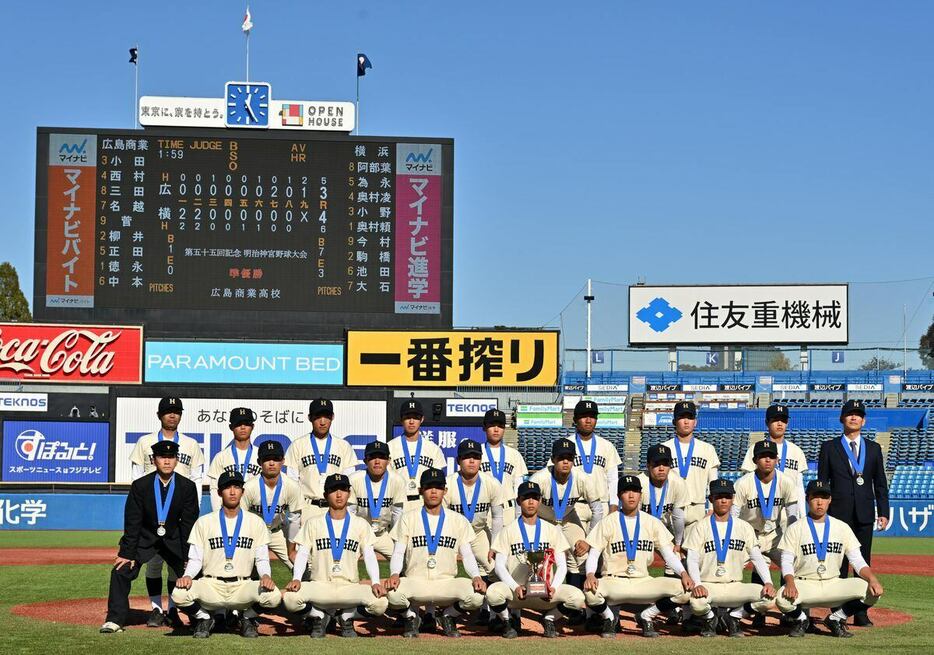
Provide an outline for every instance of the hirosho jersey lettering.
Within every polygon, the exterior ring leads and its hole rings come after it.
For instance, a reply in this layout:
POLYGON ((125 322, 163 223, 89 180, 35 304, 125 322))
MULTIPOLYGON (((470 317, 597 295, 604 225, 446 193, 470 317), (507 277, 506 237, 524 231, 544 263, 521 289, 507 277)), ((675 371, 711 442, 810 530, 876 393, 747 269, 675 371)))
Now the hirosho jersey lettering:
MULTIPOLYGON (((369 509, 369 499, 365 496, 360 496, 358 495, 356 499, 356 505, 361 508, 369 509)), ((380 506, 380 510, 393 506, 393 498, 385 495, 380 506)))
MULTIPOLYGON (((508 461, 506 461, 503 466, 503 470, 506 475, 511 477, 517 469, 513 464, 508 461)), ((491 467, 489 461, 483 460, 480 465, 480 471, 482 472, 491 473, 491 467)))
MULTIPOLYGON (((304 497, 298 483, 284 474, 280 474, 279 478, 282 484, 279 500, 276 506, 272 523, 271 530, 281 527, 286 514, 300 512, 304 515, 306 507, 304 497)), ((248 480, 245 485, 241 504, 249 509, 249 511, 264 520, 260 485, 265 485, 265 480, 261 474, 248 480)), ((271 503, 275 494, 275 488, 266 485, 266 503, 271 503)))
MULTIPOLYGON (((527 552, 524 545, 524 543, 513 543, 509 545, 509 555, 517 557, 527 552)), ((539 544, 540 550, 546 550, 553 547, 549 541, 540 540, 539 544)))
MULTIPOLYGON (((640 539, 636 545, 636 550, 644 552, 654 552, 656 547, 653 540, 640 539)), ((613 554, 626 553, 625 542, 623 541, 614 541, 609 544, 609 552, 613 554)))
MULTIPOLYGON (((594 456, 593 461, 595 465, 606 469, 607 463, 607 459, 602 455, 598 454, 594 456)), ((577 455, 574 460, 574 467, 582 467, 583 461, 580 455, 577 455)))
MULTIPOLYGON (((827 545, 827 553, 834 554, 841 554, 845 553, 844 544, 841 542, 836 542, 830 541, 827 545)), ((806 556, 811 555, 816 556, 817 552, 815 544, 811 543, 801 544, 800 551, 801 549, 801 554, 806 556)))
MULTIPOLYGON (((734 539, 736 538, 730 540, 727 550, 742 552, 746 550, 746 541, 742 539, 734 539)), ((704 553, 716 553, 716 546, 714 540, 710 540, 703 543, 704 553)))
MULTIPOLYGON (((247 473, 247 477, 254 477, 259 476, 262 472, 261 466, 252 463, 247 465, 246 469, 247 473)), ((222 467, 221 473, 226 472, 241 472, 241 467, 232 463, 222 467)))
MULTIPOLYGON (((475 511, 479 513, 483 513, 489 511, 492 506, 491 503, 477 502, 475 511)), ((454 511, 460 514, 464 514, 464 506, 458 503, 454 503, 447 506, 451 511, 454 511)))
MULTIPOLYGON (((331 541, 330 537, 320 537, 314 540, 314 549, 320 551, 331 548, 331 541)), ((355 553, 360 550, 360 545, 358 541, 348 538, 345 543, 345 549, 355 553)))
MULTIPOLYGON (((434 468, 434 458, 424 454, 421 454, 418 459, 419 466, 427 468, 434 468)), ((391 461, 393 468, 397 470, 403 469, 404 470, 406 466, 406 458, 403 456, 392 459, 391 461)))
MULTIPOLYGON (((458 538, 442 535, 439 539, 438 544, 439 548, 458 549, 458 538)), ((414 535, 411 539, 411 544, 413 548, 427 547, 427 538, 423 535, 414 535)))
MULTIPOLYGON (((751 510, 760 508, 760 503, 758 497, 753 498, 747 498, 745 502, 745 507, 751 510)), ((774 500, 774 505, 777 507, 781 507, 785 505, 785 499, 777 496, 774 500)))
MULTIPOLYGON (((320 460, 312 453, 301 457, 300 462, 303 468, 311 466, 325 461, 323 455, 320 460)), ((331 453, 327 460, 327 464, 337 467, 341 467, 342 459, 340 455, 331 453)))
MULTIPOLYGON (((240 536, 236 541, 236 548, 249 550, 253 548, 254 540, 252 537, 240 536)), ((208 539, 208 545, 211 550, 224 549, 224 541, 222 537, 212 537, 208 539)))

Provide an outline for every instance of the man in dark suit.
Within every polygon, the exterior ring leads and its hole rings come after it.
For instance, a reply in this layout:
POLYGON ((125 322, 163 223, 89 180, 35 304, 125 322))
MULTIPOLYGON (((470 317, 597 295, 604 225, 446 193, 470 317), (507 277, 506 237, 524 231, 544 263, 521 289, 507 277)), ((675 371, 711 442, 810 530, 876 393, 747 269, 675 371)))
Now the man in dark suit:
POLYGON ((139 575, 140 567, 158 553, 180 578, 183 574, 189 534, 199 515, 200 500, 198 490, 192 481, 174 472, 178 461, 178 443, 163 439, 154 443, 152 449, 156 471, 135 480, 131 486, 125 506, 125 524, 114 566, 111 572, 107 614, 105 622, 100 629, 101 633, 123 632, 129 612, 129 595, 132 581, 139 575))
MULTIPOLYGON (((884 530, 888 523, 889 509, 887 481, 881 447, 875 442, 862 438, 860 433, 865 421, 865 404, 860 400, 849 400, 843 405, 840 418, 843 428, 843 437, 822 442, 819 457, 818 479, 830 482, 833 494, 833 501, 828 514, 850 525, 859 542, 861 553, 868 565, 871 559, 871 547, 874 527, 884 530)), ((860 626, 872 626, 866 612, 854 615, 854 624, 860 626)), ((845 559, 840 576, 847 577, 849 563, 845 559)))

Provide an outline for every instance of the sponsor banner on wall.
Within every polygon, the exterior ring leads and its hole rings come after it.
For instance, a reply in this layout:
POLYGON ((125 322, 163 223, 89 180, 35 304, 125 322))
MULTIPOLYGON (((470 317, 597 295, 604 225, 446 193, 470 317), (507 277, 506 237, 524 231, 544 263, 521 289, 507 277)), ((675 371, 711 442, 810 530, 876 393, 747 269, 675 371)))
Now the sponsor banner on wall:
MULTIPOLYGON (((471 439, 481 444, 486 443, 486 435, 481 426, 433 426, 429 427, 422 427, 421 434, 438 445, 444 453, 447 465, 446 471, 449 475, 457 470, 456 461, 457 447, 460 442, 467 439, 471 439)), ((401 426, 395 425, 392 429, 393 438, 398 438, 404 433, 401 426)), ((364 443, 358 447, 355 443, 355 447, 362 461, 364 443)))
MULTIPOLYGON (((127 495, 123 493, 93 494, 71 493, 0 493, 0 530, 45 530, 122 531, 124 527, 124 511, 127 495)), ((211 511, 209 496, 203 495, 201 501, 201 515, 211 511)))
POLYGON ((905 537, 934 537, 934 499, 904 500, 890 500, 889 522, 886 530, 880 534, 884 536, 905 537))
POLYGON ((562 405, 517 405, 516 422, 517 427, 521 428, 544 427, 563 427, 562 405))
POLYGON ((47 393, 17 392, 0 392, 0 412, 46 412, 49 406, 47 393))
POLYGON ((903 386, 903 392, 934 392, 934 383, 905 383, 903 386))
POLYGON ((804 383, 777 383, 772 385, 772 390, 776 392, 791 392, 800 393, 808 391, 808 385, 804 383))
POLYGON ((752 384, 722 384, 718 386, 720 391, 731 392, 749 392, 754 391, 756 385, 752 384))
POLYGON ((884 389, 882 383, 874 384, 856 383, 846 384, 846 392, 880 392, 884 389))
POLYGON ((93 482, 108 483, 109 463, 109 424, 105 422, 99 423, 72 421, 14 421, 8 420, 3 422, 3 463, 1 479, 5 482, 51 482, 62 483, 93 482))
POLYGON ((811 391, 818 392, 843 392, 846 386, 842 383, 816 383, 810 385, 811 391))
POLYGON ((680 384, 646 384, 646 390, 650 392, 670 392, 681 391, 682 389, 680 384))
POLYGON ((684 384, 681 389, 686 392, 714 392, 718 390, 718 384, 684 384))
POLYGON ((488 410, 499 408, 497 398, 476 398, 472 399, 462 398, 454 398, 445 400, 445 415, 448 417, 483 417, 488 410))
POLYGON ((585 391, 589 394, 598 393, 623 393, 628 392, 628 384, 588 384, 585 391))
MULTIPOLYGON (((268 439, 278 440, 287 449, 291 441, 309 433, 311 428, 307 418, 309 402, 305 400, 182 398, 184 410, 179 428, 181 433, 193 438, 201 444, 207 463, 222 448, 227 446, 233 437, 229 427, 229 412, 235 407, 248 407, 257 414, 252 439, 256 444, 268 439)), ((160 426, 156 414, 160 398, 118 398, 116 413, 115 480, 118 484, 131 481, 130 453, 140 437, 158 430, 160 426)), ((377 439, 386 440, 386 401, 334 400, 335 415, 330 434, 340 438, 360 438, 364 444, 377 439)))
POLYGON ((643 426, 645 427, 662 426, 667 427, 672 425, 673 417, 673 413, 659 413, 647 412, 643 414, 643 426))
POLYGON ((597 403, 600 410, 602 412, 605 404, 624 405, 627 403, 627 396, 613 396, 591 395, 565 395, 562 399, 562 405, 563 409, 573 409, 577 403, 583 400, 590 401, 597 403))

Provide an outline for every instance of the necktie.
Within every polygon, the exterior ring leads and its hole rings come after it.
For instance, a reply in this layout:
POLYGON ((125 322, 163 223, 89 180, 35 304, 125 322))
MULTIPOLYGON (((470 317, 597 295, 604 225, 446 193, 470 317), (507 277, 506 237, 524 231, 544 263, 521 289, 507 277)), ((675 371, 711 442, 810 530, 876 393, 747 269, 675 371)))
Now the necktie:
MULTIPOLYGON (((855 458, 858 460, 859 456, 858 450, 857 447, 857 442, 855 441, 850 441, 849 444, 855 458)), ((853 468, 852 462, 850 465, 852 470, 853 468)))

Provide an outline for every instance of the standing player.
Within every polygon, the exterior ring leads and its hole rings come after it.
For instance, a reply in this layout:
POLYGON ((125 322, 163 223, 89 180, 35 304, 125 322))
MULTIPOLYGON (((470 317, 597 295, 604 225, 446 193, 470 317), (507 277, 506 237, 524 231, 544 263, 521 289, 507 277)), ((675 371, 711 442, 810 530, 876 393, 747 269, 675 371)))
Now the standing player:
POLYGON ((685 525, 686 529, 706 515, 706 499, 709 483, 718 478, 718 469, 720 462, 715 449, 712 445, 695 437, 694 432, 697 422, 696 405, 690 401, 680 401, 675 404, 673 418, 675 437, 663 443, 676 455, 677 470, 679 477, 686 482, 689 502, 685 512, 685 525))
POLYGON ((278 441, 266 440, 258 446, 258 459, 261 470, 260 475, 249 480, 245 483, 242 503, 248 510, 261 518, 269 531, 269 540, 268 549, 274 553, 281 562, 291 570, 293 565, 295 539, 300 529, 305 506, 304 498, 299 484, 281 472, 285 456, 283 446, 278 441))
POLYGON ((366 445, 364 455, 366 470, 356 471, 350 476, 351 489, 356 500, 356 506, 350 508, 354 513, 369 523, 375 535, 374 551, 389 560, 395 547, 389 533, 401 517, 406 499, 406 483, 401 477, 388 470, 390 453, 388 444, 381 441, 375 441, 366 445))
POLYGON ((444 636, 460 637, 455 621, 463 612, 478 609, 482 604, 486 589, 471 548, 474 533, 468 521, 462 515, 443 509, 446 481, 444 471, 437 469, 427 469, 421 476, 420 484, 423 506, 406 512, 392 531, 395 547, 390 563, 390 576, 385 586, 388 591, 389 605, 393 610, 405 610, 405 638, 417 638, 421 621, 413 605, 432 604, 446 608, 441 615, 440 621, 444 636), (470 579, 458 577, 457 557, 458 553, 470 579))
POLYGON ((320 398, 310 402, 308 418, 312 425, 312 432, 293 441, 287 450, 285 462, 288 475, 300 483, 308 509, 310 517, 323 515, 327 508, 327 503, 324 498, 323 485, 325 479, 329 474, 341 472, 349 477, 355 470, 358 460, 353 448, 345 439, 331 436, 330 430, 334 417, 333 403, 329 399, 320 398))
MULTIPOLYGON (((607 503, 610 512, 616 511, 616 492, 619 469, 621 462, 618 452, 612 443, 594 433, 598 420, 599 410, 596 401, 582 400, 576 404, 574 411, 575 438, 576 444, 575 472, 581 475, 592 476, 596 487, 599 491, 602 502, 607 503)), ((590 518, 584 510, 581 519, 587 522, 590 518)))
POLYGON ((308 608, 307 616, 311 626, 310 637, 323 639, 333 613, 337 613, 341 636, 353 638, 357 636, 352 620, 358 606, 362 606, 369 616, 384 615, 388 604, 384 588, 380 583, 379 568, 373 548, 373 533, 367 521, 347 511, 351 490, 350 478, 342 474, 333 474, 326 477, 324 491, 329 507, 326 513, 306 522, 299 536, 293 578, 286 587, 282 602, 290 612, 299 613, 308 608), (367 586, 359 584, 358 562, 363 559, 369 579, 367 586), (301 582, 301 573, 310 565, 311 582, 301 582))
POLYGON ((390 470, 402 477, 406 485, 407 500, 405 510, 419 507, 422 501, 419 491, 420 476, 429 468, 447 470, 446 459, 443 452, 438 445, 420 434, 420 428, 424 419, 424 415, 421 403, 417 400, 407 400, 402 405, 400 412, 403 434, 389 442, 390 456, 390 470))
POLYGON ((254 445, 251 440, 255 417, 251 409, 244 407, 233 408, 230 414, 229 426, 233 434, 233 438, 231 442, 214 456, 209 467, 207 476, 209 483, 212 511, 217 512, 221 506, 221 498, 217 491, 217 480, 224 471, 239 471, 246 482, 261 474, 261 469, 254 457, 254 445))
MULTIPOLYGON (((799 508, 806 504, 803 481, 803 472, 808 469, 807 459, 802 449, 786 438, 786 434, 789 421, 789 412, 787 406, 780 404, 772 404, 767 408, 765 417, 768 433, 767 439, 775 443, 779 452, 776 468, 779 472, 795 480, 799 490, 799 508)), ((750 444, 741 466, 742 472, 753 472, 756 467, 753 456, 754 444, 750 444)))
MULTIPOLYGON (((152 451, 152 444, 165 440, 173 441, 178 445, 176 473, 188 478, 195 484, 200 499, 204 469, 204 458, 202 448, 195 440, 180 433, 178 427, 182 416, 183 406, 180 398, 170 396, 161 399, 158 406, 157 413, 161 426, 159 431, 142 436, 137 442, 130 456, 133 481, 154 471, 155 467, 152 451)), ((157 552, 148 563, 145 576, 147 591, 151 602, 152 610, 146 625, 150 627, 158 627, 166 623, 176 628, 182 625, 170 596, 175 585, 176 575, 174 571, 169 570, 166 583, 169 611, 167 615, 163 612, 162 597, 162 558, 157 552)))
POLYGON ((641 510, 660 520, 673 535, 674 551, 679 554, 685 531, 684 508, 688 504, 687 491, 684 481, 677 475, 672 473, 672 459, 670 450, 666 445, 658 444, 648 450, 646 472, 639 474, 638 478, 642 487, 641 510))
POLYGON ((193 634, 194 638, 208 638, 214 623, 210 613, 225 610, 241 611, 240 630, 241 637, 258 637, 254 603, 271 610, 281 603, 281 596, 272 579, 267 549, 268 531, 261 518, 241 508, 244 480, 237 471, 223 473, 218 480, 218 492, 223 498, 222 510, 205 515, 198 519, 189 537, 188 561, 184 576, 178 579, 173 594, 174 601, 197 622, 193 634), (254 566, 261 579, 251 579, 254 566))
POLYGON ((508 524, 494 540, 492 549, 495 554, 495 567, 499 580, 488 587, 486 598, 492 610, 496 612, 497 624, 491 623, 491 632, 495 632, 501 626, 503 637, 514 638, 518 636, 517 626, 510 620, 509 609, 533 609, 543 612, 543 631, 546 638, 558 637, 555 622, 557 616, 556 609, 559 605, 570 610, 581 610, 584 606, 584 596, 580 589, 563 583, 567 570, 567 554, 571 548, 560 529, 553 524, 541 519, 538 514, 541 498, 541 488, 536 483, 528 481, 520 484, 517 498, 521 514, 517 520, 508 524), (554 577, 547 584, 547 598, 527 598, 525 585, 530 573, 528 553, 553 550, 555 565, 554 577))
POLYGON ((506 414, 498 409, 490 409, 484 415, 483 426, 486 436, 480 470, 493 476, 502 487, 506 500, 504 506, 504 522, 509 522, 518 515, 514 494, 522 482, 528 477, 529 473, 524 459, 518 450, 503 443, 506 424, 506 414))
POLYGON ((789 637, 804 637, 810 622, 801 608, 828 607, 833 610, 823 622, 835 637, 847 638, 852 636, 846 626, 847 618, 873 605, 883 593, 883 587, 861 555, 860 544, 851 528, 842 521, 828 515, 832 494, 830 485, 821 479, 809 482, 807 489, 808 512, 806 517, 788 528, 780 543, 782 570, 784 586, 779 590, 776 601, 779 609, 795 621, 789 637), (840 578, 840 571, 843 566, 844 554, 859 578, 840 578))

